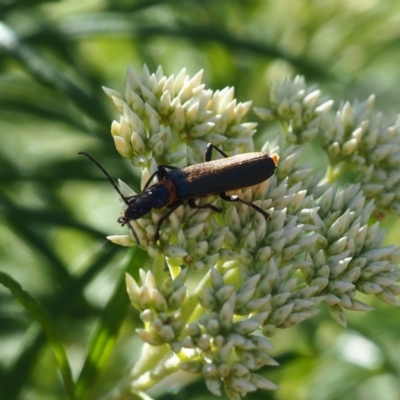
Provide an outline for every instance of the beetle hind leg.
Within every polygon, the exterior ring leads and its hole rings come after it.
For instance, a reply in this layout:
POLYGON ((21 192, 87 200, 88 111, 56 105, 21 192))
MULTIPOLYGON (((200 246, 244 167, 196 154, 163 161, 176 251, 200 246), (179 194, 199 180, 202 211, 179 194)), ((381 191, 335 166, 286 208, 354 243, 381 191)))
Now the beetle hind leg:
POLYGON ((198 209, 204 209, 208 208, 216 212, 221 213, 222 211, 223 210, 219 207, 215 206, 210 203, 207 203, 203 205, 197 205, 193 198, 188 200, 188 204, 191 208, 198 209))
POLYGON ((242 199, 235 195, 230 196, 223 192, 219 194, 220 198, 226 201, 231 202, 240 202, 247 205, 251 207, 255 210, 260 213, 264 216, 266 220, 270 220, 270 215, 262 209, 253 203, 242 199))

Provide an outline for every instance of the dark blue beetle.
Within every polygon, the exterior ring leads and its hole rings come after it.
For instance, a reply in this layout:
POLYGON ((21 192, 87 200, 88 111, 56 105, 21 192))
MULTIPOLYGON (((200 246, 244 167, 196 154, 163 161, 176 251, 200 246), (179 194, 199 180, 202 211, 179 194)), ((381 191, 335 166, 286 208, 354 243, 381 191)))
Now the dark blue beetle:
MULTIPOLYGON (((235 195, 227 195, 226 192, 258 184, 268 179, 274 174, 279 158, 277 154, 269 155, 262 152, 254 152, 241 154, 229 157, 221 150, 212 144, 208 144, 205 153, 205 162, 181 168, 165 165, 159 165, 155 173, 150 177, 141 194, 125 197, 109 175, 101 165, 88 154, 84 152, 79 153, 88 157, 99 167, 108 178, 127 206, 117 221, 123 226, 130 223, 129 221, 141 218, 153 208, 157 209, 168 207, 169 211, 161 217, 157 224, 154 240, 158 240, 160 227, 166 218, 177 208, 187 202, 191 208, 208 208, 220 213, 222 209, 209 203, 202 205, 197 205, 195 199, 212 195, 218 195, 225 201, 244 203, 262 214, 268 220, 269 214, 251 202, 246 201, 235 195), (211 160, 212 151, 213 147, 226 158, 216 160, 211 160), (150 186, 151 182, 156 175, 158 179, 156 183, 150 186)), ((131 226, 130 228, 138 244, 139 239, 131 226)))

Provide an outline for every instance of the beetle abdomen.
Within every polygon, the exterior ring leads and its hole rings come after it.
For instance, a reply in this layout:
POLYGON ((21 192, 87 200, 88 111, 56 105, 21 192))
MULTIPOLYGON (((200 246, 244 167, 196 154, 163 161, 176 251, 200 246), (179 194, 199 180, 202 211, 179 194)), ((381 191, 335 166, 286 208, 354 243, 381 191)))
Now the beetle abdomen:
POLYGON ((276 168, 275 160, 263 152, 253 152, 220 159, 168 171, 165 177, 173 182, 177 190, 177 196, 182 199, 203 197, 209 195, 221 193, 254 185, 263 182, 273 175, 276 168))

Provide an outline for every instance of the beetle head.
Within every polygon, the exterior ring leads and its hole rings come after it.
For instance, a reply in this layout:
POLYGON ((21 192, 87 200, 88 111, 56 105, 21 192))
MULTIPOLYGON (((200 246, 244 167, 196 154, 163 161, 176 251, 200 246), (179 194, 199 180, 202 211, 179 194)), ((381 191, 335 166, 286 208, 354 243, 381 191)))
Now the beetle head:
POLYGON ((133 196, 123 199, 127 205, 126 207, 117 221, 123 226, 131 220, 135 220, 140 218, 146 214, 151 210, 152 206, 147 197, 142 194, 140 195, 133 196))

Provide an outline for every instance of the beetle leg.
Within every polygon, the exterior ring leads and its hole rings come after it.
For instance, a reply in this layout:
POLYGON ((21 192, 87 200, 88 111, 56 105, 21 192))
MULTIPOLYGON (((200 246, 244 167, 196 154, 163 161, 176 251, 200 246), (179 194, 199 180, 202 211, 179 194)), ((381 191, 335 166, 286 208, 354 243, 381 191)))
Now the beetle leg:
POLYGON ((181 200, 178 200, 168 206, 169 210, 166 214, 161 217, 157 223, 156 228, 156 232, 154 238, 155 241, 156 243, 159 238, 160 234, 159 230, 160 231, 161 226, 163 223, 172 213, 176 209, 180 206, 184 204, 185 203, 181 200))
POLYGON ((229 202, 240 202, 247 205, 251 207, 260 213, 264 216, 266 220, 269 220, 270 219, 270 215, 262 209, 256 205, 251 202, 249 202, 239 198, 238 196, 234 195, 232 195, 230 196, 223 192, 219 194, 221 198, 222 199, 229 202))
POLYGON ((160 178, 159 173, 159 169, 157 169, 150 177, 146 183, 142 191, 143 192, 148 188, 151 182, 154 178, 156 175, 159 180, 160 178))
POLYGON ((213 148, 219 152, 222 155, 226 158, 228 157, 228 155, 220 149, 214 145, 210 143, 208 143, 206 148, 205 155, 205 160, 206 162, 211 161, 212 157, 212 150, 213 148))
POLYGON ((130 223, 129 221, 128 223, 129 229, 135 238, 136 241, 139 246, 140 246, 140 241, 135 231, 134 231, 133 227, 130 223))
POLYGON ((203 205, 199 205, 193 200, 195 199, 190 199, 189 198, 188 203, 191 208, 198 209, 203 209, 208 208, 214 211, 219 213, 223 211, 222 210, 220 207, 215 206, 210 203, 207 203, 203 205))
POLYGON ((143 192, 149 187, 151 182, 154 178, 156 176, 159 181, 163 179, 168 171, 167 172, 166 168, 173 169, 177 169, 178 167, 171 166, 167 165, 158 165, 158 167, 156 171, 152 174, 146 183, 142 191, 143 192))

